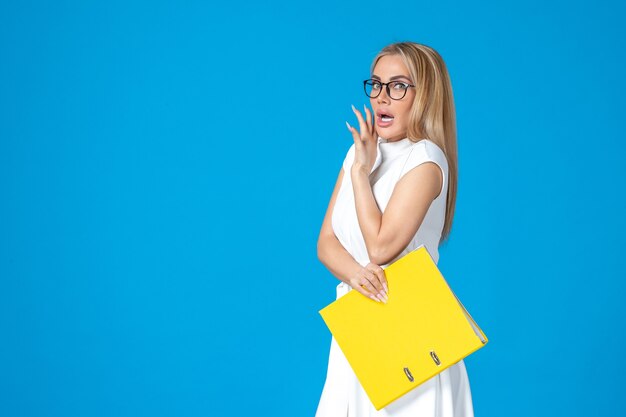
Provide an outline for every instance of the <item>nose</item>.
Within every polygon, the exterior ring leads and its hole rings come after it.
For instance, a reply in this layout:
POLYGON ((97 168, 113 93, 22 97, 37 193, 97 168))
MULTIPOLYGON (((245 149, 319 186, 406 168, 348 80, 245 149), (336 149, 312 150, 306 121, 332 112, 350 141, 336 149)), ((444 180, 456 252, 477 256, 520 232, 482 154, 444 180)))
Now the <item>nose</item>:
POLYGON ((390 99, 387 92, 387 86, 384 86, 376 99, 378 104, 385 103, 389 103, 390 99))

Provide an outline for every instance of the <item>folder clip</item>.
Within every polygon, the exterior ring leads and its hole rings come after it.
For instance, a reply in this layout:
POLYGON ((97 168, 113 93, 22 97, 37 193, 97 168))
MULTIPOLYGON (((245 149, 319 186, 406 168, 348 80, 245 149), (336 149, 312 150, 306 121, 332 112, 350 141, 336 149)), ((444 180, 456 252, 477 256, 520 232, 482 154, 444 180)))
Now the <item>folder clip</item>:
POLYGON ((413 382, 414 380, 414 379, 407 366, 406 368, 405 366, 404 371, 407 376, 409 380, 409 381, 413 382))
POLYGON ((439 359, 434 350, 430 352, 431 356, 435 363, 439 366, 441 363, 439 359))

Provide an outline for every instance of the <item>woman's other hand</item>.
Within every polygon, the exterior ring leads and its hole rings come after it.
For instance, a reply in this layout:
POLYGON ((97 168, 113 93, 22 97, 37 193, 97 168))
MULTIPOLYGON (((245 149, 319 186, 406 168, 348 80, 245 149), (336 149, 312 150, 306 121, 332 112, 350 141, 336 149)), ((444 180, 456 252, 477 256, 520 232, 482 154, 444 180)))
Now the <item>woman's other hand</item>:
POLYGON ((352 104, 352 108, 357 117, 359 124, 360 132, 346 121, 348 129, 352 133, 355 145, 355 156, 352 168, 358 170, 363 170, 368 176, 376 160, 377 146, 377 134, 374 120, 369 109, 364 105, 366 117, 365 120, 361 114, 352 104))
POLYGON ((348 282, 351 287, 366 296, 376 301, 380 301, 386 303, 388 299, 388 288, 384 270, 379 266, 369 262, 365 267, 361 267, 348 282))

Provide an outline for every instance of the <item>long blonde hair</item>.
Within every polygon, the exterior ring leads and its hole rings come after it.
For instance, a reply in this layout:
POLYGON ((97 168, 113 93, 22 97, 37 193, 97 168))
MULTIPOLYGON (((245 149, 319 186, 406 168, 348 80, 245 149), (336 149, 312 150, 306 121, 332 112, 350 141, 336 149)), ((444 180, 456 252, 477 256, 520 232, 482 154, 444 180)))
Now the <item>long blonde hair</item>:
POLYGON ((457 140, 455 108, 451 83, 447 68, 441 56, 432 48, 422 44, 411 42, 396 42, 385 47, 375 56, 370 71, 371 75, 379 59, 386 55, 397 55, 401 56, 415 85, 416 95, 410 112, 407 137, 414 142, 423 138, 429 139, 435 143, 444 151, 448 164, 448 185, 444 226, 439 244, 448 238, 451 230, 455 208, 458 173, 457 140))

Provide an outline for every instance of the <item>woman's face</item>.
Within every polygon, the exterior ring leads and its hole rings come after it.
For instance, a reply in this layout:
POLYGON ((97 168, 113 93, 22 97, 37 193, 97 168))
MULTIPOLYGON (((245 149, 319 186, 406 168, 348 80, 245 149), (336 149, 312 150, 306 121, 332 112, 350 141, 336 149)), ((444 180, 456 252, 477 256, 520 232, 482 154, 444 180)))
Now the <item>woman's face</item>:
MULTIPOLYGON (((393 99, 388 95, 386 86, 382 86, 380 93, 376 98, 370 98, 370 103, 375 115, 375 120, 377 135, 389 141, 393 141, 405 138, 407 135, 408 119, 412 104, 416 93, 414 87, 408 87, 405 96, 400 100, 393 99), (391 116, 390 121, 386 116, 383 121, 381 115, 391 116)), ((409 76, 409 72, 402 59, 399 55, 385 55, 378 60, 371 77, 374 80, 384 83, 395 81, 400 81, 414 86, 413 80, 409 76)), ((402 86, 397 86, 395 90, 402 89, 402 86)), ((389 87, 393 89, 393 85, 389 87)))

